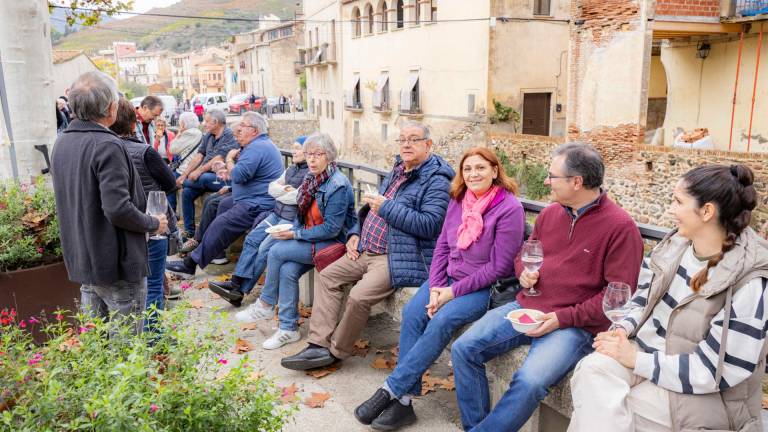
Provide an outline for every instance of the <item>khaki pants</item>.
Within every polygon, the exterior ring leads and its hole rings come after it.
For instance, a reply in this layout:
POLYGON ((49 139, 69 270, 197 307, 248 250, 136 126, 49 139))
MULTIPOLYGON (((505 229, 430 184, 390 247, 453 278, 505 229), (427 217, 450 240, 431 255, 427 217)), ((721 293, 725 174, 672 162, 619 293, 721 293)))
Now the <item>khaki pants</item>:
POLYGON ((377 255, 363 252, 357 260, 353 261, 345 255, 323 270, 318 276, 319 283, 315 290, 314 302, 310 321, 309 342, 328 348, 334 356, 344 359, 350 356, 354 346, 369 318, 371 307, 395 292, 391 286, 387 255, 377 255), (343 314, 342 310, 345 285, 355 283, 349 294, 343 314))
POLYGON ((574 410, 569 427, 567 432, 591 431, 604 431, 619 432, 646 431, 651 432, 672 431, 668 391, 634 374, 631 369, 625 367, 611 357, 598 353, 593 353, 582 359, 577 365, 571 383, 574 410))

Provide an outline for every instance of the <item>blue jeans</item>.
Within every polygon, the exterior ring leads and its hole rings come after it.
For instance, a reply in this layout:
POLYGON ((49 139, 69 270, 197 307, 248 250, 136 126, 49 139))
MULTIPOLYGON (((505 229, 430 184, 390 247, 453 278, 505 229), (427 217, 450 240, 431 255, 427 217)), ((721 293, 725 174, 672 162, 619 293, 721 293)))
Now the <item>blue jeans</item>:
POLYGON ((268 223, 273 225, 282 224, 289 224, 292 222, 281 218, 276 213, 272 212, 265 219, 252 229, 245 239, 243 249, 240 256, 233 274, 245 280, 241 283, 240 290, 244 293, 249 293, 253 288, 264 271, 267 267, 268 253, 270 248, 278 241, 264 231, 269 227, 268 223))
POLYGON ((548 393, 548 389, 558 383, 574 368, 578 361, 592 351, 593 336, 583 329, 575 328, 559 329, 541 337, 532 338, 516 331, 505 317, 507 313, 521 307, 517 302, 511 302, 490 311, 453 343, 451 350, 457 398, 464 430, 484 431, 519 430, 525 423, 548 393), (532 345, 522 366, 515 373, 509 387, 492 411, 484 364, 494 358, 524 344, 532 345))
POLYGON ((194 201, 208 191, 215 192, 225 185, 221 182, 214 184, 217 179, 216 174, 209 172, 205 172, 195 181, 189 180, 185 180, 183 184, 182 201, 182 210, 185 230, 192 235, 195 230, 195 210, 194 201))
POLYGON ((488 288, 458 297, 443 305, 431 320, 427 315, 425 307, 429 302, 429 282, 425 281, 404 309, 400 335, 400 353, 397 365, 386 381, 389 388, 399 398, 406 394, 419 396, 421 392, 422 376, 438 357, 451 340, 454 332, 463 326, 480 318, 488 309, 490 293, 488 288))
MULTIPOLYGON (((176 214, 177 210, 177 195, 179 191, 175 189, 175 191, 167 193, 167 201, 169 206, 176 214)), ((177 171, 173 171, 174 176, 177 180, 180 175, 177 171)))
MULTIPOLYGON (((150 306, 155 305, 156 309, 161 310, 164 308, 164 298, 163 285, 168 244, 168 238, 164 239, 150 239, 148 243, 148 254, 149 274, 147 278, 147 288, 146 309, 148 310, 150 306)), ((150 316, 145 324, 145 330, 150 330, 157 320, 154 314, 150 316)))
MULTIPOLYGON (((278 312, 279 328, 283 330, 293 331, 297 330, 299 317, 298 309, 299 293, 299 278, 314 267, 312 256, 312 243, 299 240, 279 240, 271 247, 268 253, 267 265, 269 269, 267 273, 265 285, 261 291, 260 299, 271 306, 277 304, 279 308, 278 312)), ((317 251, 333 243, 333 241, 327 241, 316 244, 317 251)))
MULTIPOLYGON (((147 279, 143 278, 140 282, 130 282, 121 280, 109 285, 81 285, 81 302, 80 307, 83 314, 104 318, 110 318, 110 313, 114 313, 114 319, 125 319, 133 329, 133 333, 138 334, 142 331, 144 321, 141 317, 146 303, 147 293, 147 279)), ((119 332, 115 332, 111 337, 116 337, 119 332)))

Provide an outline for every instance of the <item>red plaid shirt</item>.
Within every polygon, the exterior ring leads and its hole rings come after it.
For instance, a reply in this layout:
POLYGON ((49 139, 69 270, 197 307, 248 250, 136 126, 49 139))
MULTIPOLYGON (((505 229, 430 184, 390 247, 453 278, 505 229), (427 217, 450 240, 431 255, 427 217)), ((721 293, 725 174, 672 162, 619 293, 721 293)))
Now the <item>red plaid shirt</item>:
MULTIPOLYGON (((365 220, 361 231, 360 250, 376 254, 386 254, 388 245, 387 241, 388 223, 372 209, 368 214, 365 220)), ((385 199, 392 199, 398 188, 409 178, 409 173, 405 172, 404 164, 400 163, 395 167, 392 180, 384 195, 385 199)))

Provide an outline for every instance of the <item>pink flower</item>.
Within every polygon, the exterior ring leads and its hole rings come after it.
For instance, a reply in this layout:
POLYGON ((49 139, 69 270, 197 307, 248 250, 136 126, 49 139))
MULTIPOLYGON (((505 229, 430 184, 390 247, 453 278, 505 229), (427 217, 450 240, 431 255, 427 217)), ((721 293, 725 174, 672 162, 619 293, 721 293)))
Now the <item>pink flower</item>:
POLYGON ((63 315, 59 313, 55 315, 55 319, 58 321, 61 321, 63 319, 63 315))
POLYGON ((217 360, 218 365, 219 364, 226 365, 228 362, 229 361, 223 358, 221 358, 217 360))
POLYGON ((160 409, 156 404, 152 404, 151 406, 150 404, 149 411, 150 413, 154 413, 160 409))
POLYGON ((43 254, 44 250, 42 247, 38 247, 37 250, 38 253, 43 254))
POLYGON ((31 318, 30 316, 29 320, 28 320, 30 324, 37 324, 41 322, 33 316, 31 318))
POLYGON ((22 329, 27 327, 27 325, 25 321, 26 320, 22 320, 19 324, 19 327, 22 328, 22 329))
POLYGON ((185 291, 191 288, 191 284, 187 282, 182 282, 180 285, 180 289, 183 291, 185 291))
POLYGON ((43 358, 42 354, 38 353, 35 353, 32 358, 28 361, 28 365, 34 365, 41 362, 43 358))
POLYGON ((78 330, 80 334, 82 334, 88 331, 88 329, 82 326, 80 326, 78 330))

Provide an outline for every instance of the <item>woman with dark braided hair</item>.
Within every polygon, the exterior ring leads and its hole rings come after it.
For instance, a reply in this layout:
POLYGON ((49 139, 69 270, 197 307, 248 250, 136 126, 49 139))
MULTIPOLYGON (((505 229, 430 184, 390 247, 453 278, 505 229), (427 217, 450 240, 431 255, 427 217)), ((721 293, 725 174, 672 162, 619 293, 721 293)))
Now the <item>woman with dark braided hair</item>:
POLYGON ((598 334, 593 345, 597 351, 578 363, 571 383, 575 408, 568 431, 660 431, 709 430, 762 431, 761 411, 762 381, 768 347, 766 343, 766 324, 768 320, 768 243, 748 226, 757 201, 752 170, 742 165, 709 165, 696 168, 685 174, 676 185, 670 212, 678 228, 658 244, 643 265, 637 291, 630 304, 637 306, 619 325, 618 329, 598 334))

